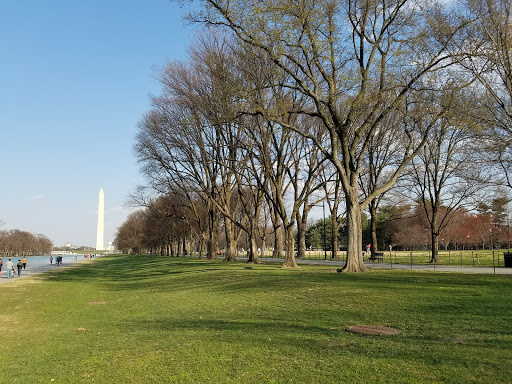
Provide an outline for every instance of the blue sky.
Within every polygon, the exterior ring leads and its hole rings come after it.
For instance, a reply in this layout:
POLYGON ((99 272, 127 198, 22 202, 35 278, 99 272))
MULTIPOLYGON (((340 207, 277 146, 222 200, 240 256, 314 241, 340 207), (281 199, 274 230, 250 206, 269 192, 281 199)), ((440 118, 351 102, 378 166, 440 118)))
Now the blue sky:
POLYGON ((137 184, 143 183, 133 151, 137 124, 149 107, 149 94, 159 94, 160 87, 154 76, 154 70, 173 60, 183 60, 196 30, 181 21, 188 10, 166 0, 96 0, 80 1, 58 0, 0 0, 0 217, 2 230, 17 229, 45 235, 58 247, 69 241, 75 245, 95 246, 98 197, 101 186, 105 194, 105 244, 113 240, 117 229, 130 212, 122 206, 137 184))

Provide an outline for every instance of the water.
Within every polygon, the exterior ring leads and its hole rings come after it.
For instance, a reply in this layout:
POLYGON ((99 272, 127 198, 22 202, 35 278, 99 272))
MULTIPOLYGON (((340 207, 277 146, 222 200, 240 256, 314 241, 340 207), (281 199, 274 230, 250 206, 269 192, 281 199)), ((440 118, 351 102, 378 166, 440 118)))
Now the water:
MULTIPOLYGON (((31 266, 50 265, 50 256, 45 255, 43 256, 26 256, 27 262, 27 266, 31 266)), ((17 261, 23 259, 23 257, 4 257, 0 256, 0 257, 5 267, 5 265, 9 258, 10 258, 12 262, 16 265, 17 261)), ((63 259, 62 265, 66 265, 66 262, 70 262, 74 260, 75 255, 62 255, 63 259)), ((77 260, 85 260, 84 255, 78 254, 80 255, 76 255, 77 260)), ((53 264, 56 264, 56 255, 53 255, 53 264)))

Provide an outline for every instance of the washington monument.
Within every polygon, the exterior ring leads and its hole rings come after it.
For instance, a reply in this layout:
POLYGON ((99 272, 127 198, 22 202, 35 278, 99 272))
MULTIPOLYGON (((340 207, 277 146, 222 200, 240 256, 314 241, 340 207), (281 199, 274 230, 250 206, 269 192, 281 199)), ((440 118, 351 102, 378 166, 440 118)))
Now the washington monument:
POLYGON ((104 250, 104 193, 102 188, 101 187, 99 194, 98 214, 97 235, 96 246, 96 250, 104 250))

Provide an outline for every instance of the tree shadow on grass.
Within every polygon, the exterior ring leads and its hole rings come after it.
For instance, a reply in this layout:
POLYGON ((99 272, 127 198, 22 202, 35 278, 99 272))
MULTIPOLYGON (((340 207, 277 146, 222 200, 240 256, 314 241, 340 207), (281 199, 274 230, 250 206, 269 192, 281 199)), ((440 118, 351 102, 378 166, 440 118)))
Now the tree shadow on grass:
POLYGON ((503 286, 512 287, 511 279, 506 277, 397 271, 383 271, 360 274, 339 275, 320 268, 291 270, 282 268, 276 264, 248 265, 244 262, 226 263, 218 261, 139 255, 118 255, 98 258, 71 268, 39 275, 42 279, 54 282, 74 282, 100 284, 111 291, 132 290, 149 290, 156 292, 203 289, 222 294, 235 291, 242 293, 277 291, 295 292, 316 284, 324 284, 335 290, 339 290, 341 302, 344 293, 356 289, 361 297, 365 295, 379 301, 379 296, 385 302, 387 292, 399 289, 403 296, 415 298, 417 305, 425 306, 425 311, 443 311, 448 313, 455 308, 462 311, 469 302, 482 301, 486 298, 467 298, 459 302, 447 299, 463 290, 465 295, 478 291, 485 285, 487 291, 496 291, 505 302, 512 300, 512 289, 503 286), (429 299, 421 302, 421 298, 429 299))
POLYGON ((417 352, 415 348, 406 346, 412 343, 421 343, 421 339, 417 336, 412 337, 401 334, 389 336, 370 336, 351 333, 347 329, 350 324, 338 329, 299 322, 265 319, 248 319, 238 320, 197 318, 177 319, 163 318, 126 321, 117 324, 120 331, 128 334, 149 333, 157 332, 162 339, 172 340, 176 334, 193 337, 198 345, 205 343, 217 346, 224 344, 236 344, 240 346, 247 345, 250 350, 266 350, 271 349, 279 355, 291 353, 313 356, 319 352, 328 357, 339 353, 346 357, 348 353, 354 357, 368 359, 371 350, 371 359, 384 359, 388 360, 401 359, 413 361, 417 360, 417 352))
POLYGON ((247 269, 247 264, 238 262, 228 264, 221 261, 213 261, 155 256, 135 255, 120 255, 99 258, 72 268, 49 272, 40 276, 43 280, 55 282, 76 282, 95 284, 102 284, 113 290, 148 289, 155 291, 168 291, 172 290, 208 287, 209 289, 219 291, 245 288, 250 289, 259 289, 271 286, 276 290, 288 288, 286 284, 287 280, 292 288, 297 278, 296 274, 283 273, 279 265, 260 265, 247 269))
POLYGON ((135 281, 141 281, 155 278, 161 276, 180 273, 186 273, 198 268, 203 269, 207 268, 212 269, 216 269, 214 263, 194 260, 180 259, 180 260, 167 257, 150 256, 142 255, 120 255, 94 259, 87 263, 75 265, 68 269, 52 271, 44 275, 44 279, 52 281, 75 281, 73 280, 96 282, 135 281))
MULTIPOLYGON (((161 338, 173 338, 176 334, 194 337, 197 344, 204 342, 217 346, 223 343, 231 344, 246 345, 259 350, 271 348, 279 354, 284 354, 293 350, 300 354, 313 355, 319 351, 328 355, 339 353, 345 357, 348 353, 357 359, 381 359, 391 362, 395 360, 416 365, 418 357, 418 348, 422 350, 424 361, 436 362, 440 353, 445 363, 450 360, 448 350, 455 352, 451 348, 458 347, 458 353, 470 357, 486 348, 506 351, 510 350, 510 342, 503 338, 494 338, 490 340, 481 340, 478 336, 472 335, 461 338, 450 337, 444 334, 434 335, 424 335, 420 330, 388 336, 353 334, 347 330, 348 326, 334 329, 306 323, 308 319, 302 319, 298 322, 268 319, 235 319, 189 318, 172 319, 163 316, 162 318, 125 321, 115 324, 123 333, 157 332, 161 338)), ((454 364, 460 362, 460 357, 453 357, 454 364)), ((485 360, 479 363, 486 365, 485 360)))

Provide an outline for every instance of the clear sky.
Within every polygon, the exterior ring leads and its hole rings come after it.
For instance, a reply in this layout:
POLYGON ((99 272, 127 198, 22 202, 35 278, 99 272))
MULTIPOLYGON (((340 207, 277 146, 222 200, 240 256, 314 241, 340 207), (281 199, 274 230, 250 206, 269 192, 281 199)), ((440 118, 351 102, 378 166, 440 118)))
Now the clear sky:
POLYGON ((0 0, 0 217, 2 230, 18 229, 47 236, 58 247, 70 242, 76 245, 95 246, 99 189, 103 187, 105 195, 105 244, 114 240, 116 231, 130 212, 122 207, 137 184, 143 183, 133 151, 137 124, 149 107, 149 94, 159 94, 161 88, 155 78, 155 70, 172 60, 184 60, 195 30, 182 22, 182 17, 188 10, 166 0, 90 0, 84 1, 62 0, 0 0))

